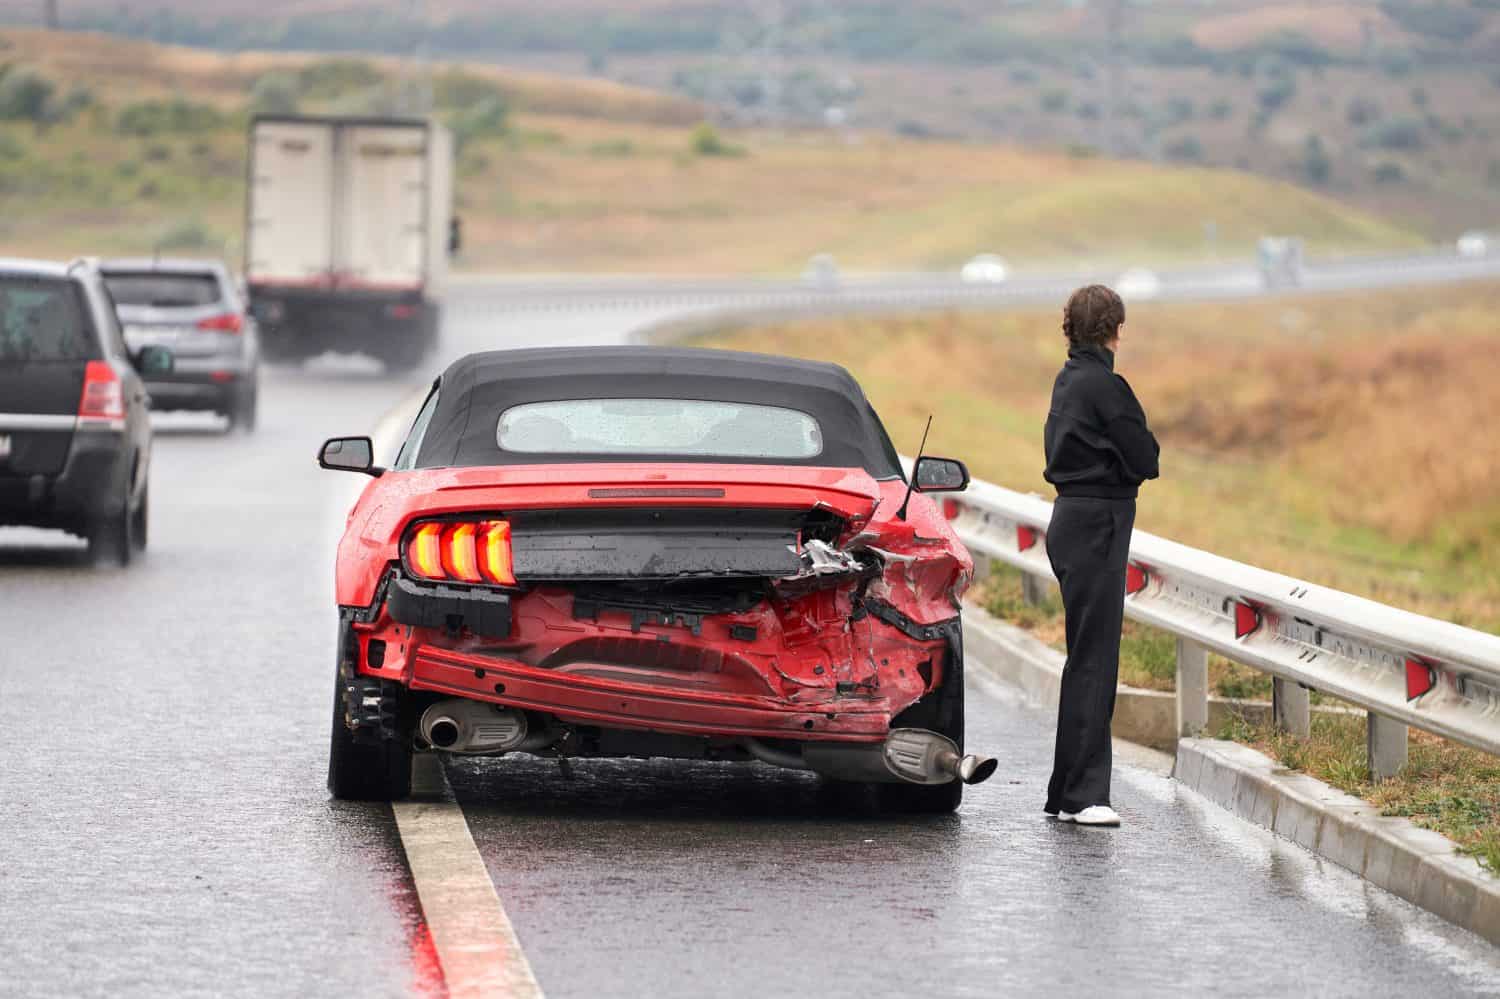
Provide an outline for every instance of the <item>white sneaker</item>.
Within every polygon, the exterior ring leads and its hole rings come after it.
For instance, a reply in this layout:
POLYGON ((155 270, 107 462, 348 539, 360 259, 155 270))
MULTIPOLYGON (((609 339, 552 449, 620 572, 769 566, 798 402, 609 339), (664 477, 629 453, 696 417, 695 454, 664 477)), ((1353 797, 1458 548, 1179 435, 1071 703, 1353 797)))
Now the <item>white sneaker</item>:
POLYGON ((1072 813, 1065 811, 1060 812, 1058 816, 1059 821, 1066 822, 1072 822, 1081 825, 1115 827, 1122 825, 1120 817, 1109 805, 1095 805, 1086 808, 1080 812, 1072 813))

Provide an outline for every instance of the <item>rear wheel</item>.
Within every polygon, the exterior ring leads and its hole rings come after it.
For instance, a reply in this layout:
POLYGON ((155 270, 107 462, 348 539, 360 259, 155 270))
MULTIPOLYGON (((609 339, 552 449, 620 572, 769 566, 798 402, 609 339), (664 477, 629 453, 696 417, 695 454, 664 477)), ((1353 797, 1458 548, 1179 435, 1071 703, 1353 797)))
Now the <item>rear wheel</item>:
POLYGON ((131 541, 134 548, 137 552, 142 552, 147 548, 149 515, 149 487, 143 490, 140 502, 136 510, 131 516, 131 541))
POLYGON ((405 797, 410 793, 412 754, 409 735, 400 723, 402 691, 399 685, 357 676, 354 666, 359 648, 345 618, 340 621, 338 668, 333 705, 327 785, 332 795, 341 800, 387 801, 405 797), (371 695, 385 703, 371 713, 368 707, 371 695), (352 698, 359 715, 352 717, 349 707, 352 698), (381 715, 388 719, 388 724, 377 723, 381 715), (351 728, 351 716, 359 725, 351 728))
POLYGON ((138 548, 134 538, 135 518, 132 514, 127 497, 121 504, 118 512, 102 516, 89 525, 87 536, 89 557, 96 562, 113 562, 123 567, 130 564, 132 553, 138 548))
MULTIPOLYGON (((920 728, 936 732, 954 741, 962 754, 964 745, 964 690, 961 637, 955 637, 950 643, 949 664, 943 684, 939 689, 901 713, 892 723, 892 728, 920 728)), ((961 781, 955 780, 940 785, 894 784, 884 783, 877 785, 877 793, 882 810, 907 814, 944 814, 954 812, 961 803, 964 785, 961 781)))
POLYGON ((248 432, 254 431, 256 425, 258 402, 258 383, 253 379, 237 391, 227 415, 230 428, 248 432))

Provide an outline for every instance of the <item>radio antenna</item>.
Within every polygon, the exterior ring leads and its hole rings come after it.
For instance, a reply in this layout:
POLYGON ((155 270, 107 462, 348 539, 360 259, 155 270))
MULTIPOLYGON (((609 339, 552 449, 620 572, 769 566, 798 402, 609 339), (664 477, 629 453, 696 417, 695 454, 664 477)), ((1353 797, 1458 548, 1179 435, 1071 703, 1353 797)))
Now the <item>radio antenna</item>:
POLYGON ((896 513, 896 517, 902 521, 906 520, 909 501, 914 490, 917 468, 917 464, 920 460, 925 449, 925 445, 932 421, 932 415, 929 414, 916 457, 913 462, 912 473, 908 483, 907 490, 901 506, 896 513))

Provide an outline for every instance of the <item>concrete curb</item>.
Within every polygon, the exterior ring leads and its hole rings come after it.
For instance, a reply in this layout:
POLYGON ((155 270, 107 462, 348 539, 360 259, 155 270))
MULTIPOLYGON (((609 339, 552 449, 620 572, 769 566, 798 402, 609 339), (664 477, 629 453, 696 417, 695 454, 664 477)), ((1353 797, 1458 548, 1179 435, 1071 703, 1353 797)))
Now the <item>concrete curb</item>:
POLYGON ((1288 772, 1266 756, 1241 744, 1209 739, 1180 739, 1173 777, 1243 819, 1270 830, 1359 875, 1374 884, 1496 944, 1500 944, 1500 880, 1488 875, 1474 859, 1458 854, 1455 844, 1439 833, 1423 829, 1404 818, 1380 816, 1372 804, 1336 790, 1308 775, 1288 772))

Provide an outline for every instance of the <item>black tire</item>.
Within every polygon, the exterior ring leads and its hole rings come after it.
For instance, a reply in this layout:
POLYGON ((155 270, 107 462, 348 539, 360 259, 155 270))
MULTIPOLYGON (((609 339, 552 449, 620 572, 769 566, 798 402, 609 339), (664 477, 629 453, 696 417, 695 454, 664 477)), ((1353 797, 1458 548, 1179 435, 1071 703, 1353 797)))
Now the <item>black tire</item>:
MULTIPOLYGON (((891 728, 919 728, 931 730, 952 739, 963 752, 965 714, 962 639, 959 632, 950 639, 949 666, 942 687, 904 711, 893 720, 891 728)), ((881 783, 875 786, 882 811, 906 814, 947 814, 956 810, 962 802, 964 783, 955 780, 945 784, 929 785, 881 783)))
POLYGON ((332 797, 342 800, 369 801, 389 801, 403 798, 410 794, 412 753, 409 735, 403 732, 393 737, 384 737, 379 733, 356 734, 346 721, 346 697, 349 687, 355 680, 353 657, 357 652, 347 621, 340 619, 338 666, 333 704, 327 785, 332 797))
POLYGON ((256 426, 258 405, 258 382, 252 379, 248 384, 240 389, 236 394, 230 410, 226 413, 230 429, 246 432, 253 432, 256 426))
POLYGON ((149 485, 143 491, 139 505, 131 516, 131 542, 136 552, 144 552, 148 542, 149 516, 149 485))
POLYGON ((135 519, 130 509, 127 497, 121 504, 119 511, 99 518, 89 525, 87 536, 89 557, 96 563, 112 562, 122 567, 128 566, 136 546, 134 539, 135 519))

